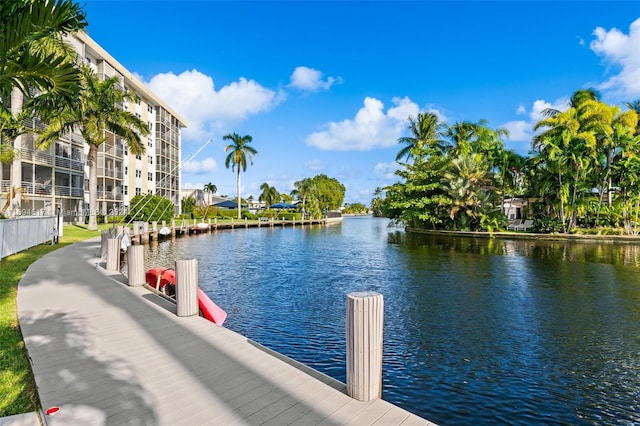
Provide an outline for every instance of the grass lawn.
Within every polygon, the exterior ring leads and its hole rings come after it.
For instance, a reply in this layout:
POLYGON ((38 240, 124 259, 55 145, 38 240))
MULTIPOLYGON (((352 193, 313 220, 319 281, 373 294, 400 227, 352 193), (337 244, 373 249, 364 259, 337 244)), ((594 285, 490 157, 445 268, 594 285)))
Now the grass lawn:
MULTIPOLYGON (((31 263, 56 249, 90 238, 100 236, 100 231, 87 231, 84 225, 65 225, 58 245, 43 244, 15 254, 0 260, 0 412, 1 417, 35 411, 39 408, 39 402, 34 380, 18 322, 16 300, 18 283, 31 263)), ((108 229, 113 225, 100 225, 100 229, 108 229)))

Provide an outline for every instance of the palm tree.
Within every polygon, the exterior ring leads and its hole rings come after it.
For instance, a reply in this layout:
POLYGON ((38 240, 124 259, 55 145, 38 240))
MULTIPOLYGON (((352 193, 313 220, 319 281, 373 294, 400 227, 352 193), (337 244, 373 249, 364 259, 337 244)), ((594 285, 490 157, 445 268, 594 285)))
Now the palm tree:
POLYGON ((291 191, 291 195, 296 197, 302 201, 302 217, 304 220, 307 212, 306 204, 308 200, 312 197, 315 191, 315 186, 313 182, 310 178, 306 178, 302 180, 294 182, 294 187, 295 189, 291 191))
POLYGON ((100 146, 107 138, 106 131, 110 132, 124 139, 133 155, 144 153, 145 146, 141 141, 141 135, 146 136, 149 132, 147 125, 134 114, 124 110, 120 106, 126 101, 132 101, 136 99, 133 93, 123 90, 121 81, 116 77, 108 78, 101 82, 89 67, 81 67, 83 88, 80 94, 80 98, 75 106, 66 108, 45 118, 49 125, 47 129, 41 133, 36 143, 39 149, 46 149, 66 132, 78 130, 90 148, 87 159, 89 166, 89 223, 87 229, 92 230, 97 230, 96 214, 97 210, 97 170, 98 150, 100 146))
POLYGON ((203 189, 208 195, 207 205, 211 205, 211 201, 210 197, 212 193, 213 194, 217 192, 217 186, 210 182, 206 184, 205 184, 203 189))
POLYGON ((412 135, 399 138, 397 142, 405 146, 400 150, 396 156, 396 161, 400 161, 404 157, 408 160, 415 157, 420 150, 424 148, 435 148, 442 153, 446 148, 445 142, 439 138, 442 125, 437 116, 433 113, 429 112, 418 114, 417 118, 409 117, 409 131, 412 135))
POLYGON ((225 152, 230 151, 225 160, 225 165, 228 169, 231 165, 232 172, 237 166, 237 193, 238 215, 239 220, 241 217, 241 171, 246 171, 247 163, 247 158, 253 165, 253 156, 258 153, 256 149, 249 145, 252 141, 252 137, 249 135, 241 136, 236 133, 223 135, 223 140, 229 140, 233 142, 225 147, 225 152))
POLYGON ((5 1, 0 2, 0 20, 3 26, 0 36, 0 100, 5 102, 14 88, 19 89, 29 99, 35 91, 40 97, 45 96, 50 101, 55 98, 71 103, 76 97, 80 87, 80 79, 78 71, 69 54, 70 49, 63 41, 62 36, 82 29, 87 25, 85 15, 81 8, 71 0, 43 0, 37 1, 23 0, 5 1))
POLYGON ((456 223, 456 219, 459 215, 463 223, 468 223, 467 220, 471 220, 471 223, 478 222, 485 209, 490 207, 488 200, 488 194, 492 184, 491 175, 488 164, 484 159, 482 154, 477 153, 469 155, 462 155, 456 158, 452 161, 448 171, 444 174, 443 179, 447 193, 451 200, 451 204, 449 212, 450 217, 453 221, 455 229, 456 223))
POLYGON ((279 201, 280 195, 275 187, 276 186, 271 186, 265 182, 260 187, 262 193, 259 197, 259 201, 264 201, 267 207, 268 207, 275 202, 279 201))

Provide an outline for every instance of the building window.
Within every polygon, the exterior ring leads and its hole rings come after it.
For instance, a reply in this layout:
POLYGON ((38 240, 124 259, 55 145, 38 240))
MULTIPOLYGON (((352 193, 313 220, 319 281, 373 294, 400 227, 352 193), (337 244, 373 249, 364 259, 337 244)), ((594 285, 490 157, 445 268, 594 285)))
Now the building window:
POLYGON ((150 188, 148 191, 148 195, 149 194, 153 195, 153 192, 150 188))
POLYGON ((136 187, 135 191, 136 195, 141 195, 141 188, 137 187, 136 187))
POLYGON ((141 178, 141 172, 142 174, 141 170, 136 169, 136 178, 141 178))
POLYGON ((124 169, 124 174, 127 175, 128 175, 128 166, 125 166, 124 169))
POLYGON ((141 156, 142 155, 138 154, 135 156, 136 160, 141 160, 141 156))
POLYGON ((148 105, 148 112, 152 114, 153 112, 153 107, 152 105, 148 105))
POLYGON ((148 156, 148 160, 149 164, 153 164, 153 156, 148 156))
POLYGON ((152 148, 153 146, 153 142, 152 138, 148 138, 148 146, 152 148))
POLYGON ((153 173, 149 172, 148 175, 148 181, 152 181, 153 179, 153 173))
POLYGON ((128 186, 122 186, 122 189, 123 195, 128 195, 128 186))

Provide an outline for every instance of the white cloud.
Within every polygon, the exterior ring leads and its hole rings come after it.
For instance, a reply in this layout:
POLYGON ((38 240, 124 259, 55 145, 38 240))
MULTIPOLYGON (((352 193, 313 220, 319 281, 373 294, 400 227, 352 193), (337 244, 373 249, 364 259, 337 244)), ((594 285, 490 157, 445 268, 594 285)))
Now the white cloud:
POLYGON ((553 109, 561 111, 566 109, 569 104, 569 98, 561 98, 552 103, 544 100, 538 100, 534 101, 529 112, 522 104, 517 109, 517 115, 528 114, 528 120, 517 120, 504 123, 500 127, 509 131, 509 135, 506 139, 509 143, 506 144, 508 149, 513 149, 517 152, 524 154, 529 150, 531 141, 535 133, 533 129, 534 125, 539 121, 544 118, 543 113, 546 109, 553 109))
POLYGON ((511 121, 504 124, 500 127, 505 129, 509 131, 509 135, 508 139, 512 141, 530 141, 532 137, 533 133, 532 128, 532 124, 533 123, 521 120, 516 121, 511 121))
POLYGON ((354 150, 368 150, 373 148, 394 146, 407 127, 407 120, 409 116, 416 116, 420 111, 418 105, 412 102, 408 97, 400 98, 393 98, 392 102, 395 106, 385 112, 383 103, 375 98, 366 97, 362 106, 353 119, 346 119, 339 122, 330 122, 324 125, 325 130, 311 134, 306 139, 306 144, 325 150, 337 150, 341 151, 354 150))
POLYGON ((183 136, 187 141, 208 139, 214 129, 223 127, 227 123, 243 120, 250 115, 270 110, 284 99, 283 92, 277 93, 262 86, 253 80, 242 78, 216 90, 213 78, 194 69, 177 75, 172 72, 157 74, 147 83, 151 90, 171 106, 176 112, 187 120, 188 126, 183 132, 183 136))
POLYGON ((319 171, 324 169, 324 164, 321 160, 316 159, 309 161, 306 165, 306 167, 315 172, 319 171))
POLYGON ((305 91, 315 92, 321 90, 327 90, 335 83, 341 83, 341 78, 329 77, 323 80, 323 73, 315 69, 303 66, 298 66, 294 71, 290 77, 290 87, 305 91))
POLYGON ((590 48, 597 54, 603 57, 611 68, 619 69, 619 73, 614 75, 601 85, 599 89, 612 91, 614 96, 619 96, 628 100, 640 94, 640 17, 630 25, 629 35, 625 34, 617 28, 613 28, 608 31, 601 27, 597 27, 592 34, 597 38, 590 43, 590 48))
POLYGON ((393 179, 396 177, 395 172, 398 168, 398 164, 396 162, 388 163, 384 163, 378 162, 374 167, 374 173, 377 175, 382 177, 386 179, 393 179))
POLYGON ((182 171, 187 173, 200 174, 209 173, 217 170, 217 163, 212 157, 208 157, 201 161, 192 160, 183 164, 182 171))

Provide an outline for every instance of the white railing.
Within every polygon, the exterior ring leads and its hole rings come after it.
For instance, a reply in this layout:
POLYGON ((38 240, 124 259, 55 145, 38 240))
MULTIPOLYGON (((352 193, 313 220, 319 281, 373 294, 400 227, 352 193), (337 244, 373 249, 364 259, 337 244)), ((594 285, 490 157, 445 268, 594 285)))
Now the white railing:
POLYGON ((53 230, 56 220, 56 216, 40 216, 38 217, 20 217, 12 219, 0 220, 0 259, 10 255, 40 244, 51 241, 53 230))

